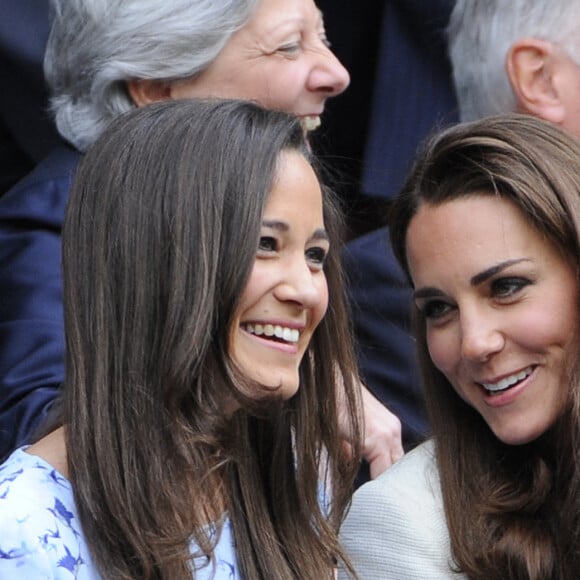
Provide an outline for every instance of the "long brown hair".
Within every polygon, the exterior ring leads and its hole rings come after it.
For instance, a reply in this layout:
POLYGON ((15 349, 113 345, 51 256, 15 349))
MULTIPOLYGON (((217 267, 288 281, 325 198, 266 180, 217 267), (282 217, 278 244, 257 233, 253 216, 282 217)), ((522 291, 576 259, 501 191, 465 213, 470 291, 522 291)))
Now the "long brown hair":
MULTIPOLYGON (((330 297, 329 311, 315 332, 300 368, 300 390, 285 403, 248 396, 260 386, 247 384, 227 354, 235 308, 254 264, 263 210, 282 150, 294 150, 309 158, 302 130, 295 118, 242 101, 190 100, 157 104, 129 113, 111 126, 84 157, 75 178, 63 230, 63 254, 67 356, 64 414, 70 475, 83 529, 95 564, 105 578, 191 579, 193 562, 211 562, 220 515, 225 509, 231 521, 238 561, 244 578, 330 578, 335 560, 345 560, 336 538, 356 470, 359 445, 358 398, 354 383, 355 367, 337 252, 331 253, 325 267, 330 297), (339 396, 345 400, 345 423, 352 436, 355 454, 350 459, 343 456, 337 406, 339 396), (242 408, 228 417, 223 402, 234 397, 242 408), (328 487, 328 505, 320 501, 321 485, 328 487), (338 394, 335 377, 342 376, 345 394, 338 394), (191 555, 190 540, 198 547, 191 555)), ((338 215, 327 191, 324 196, 325 224, 333 244, 337 244, 338 215)))
MULTIPOLYGON (((417 308, 414 313, 426 402, 434 436, 446 517, 450 533, 452 552, 458 569, 473 580, 506 579, 547 580, 573 580, 580 569, 580 531, 579 408, 580 392, 577 368, 571 369, 568 408, 564 415, 550 431, 536 441, 522 446, 509 446, 498 440, 478 413, 461 399, 429 358, 424 320, 417 308)), ((411 283, 406 253, 406 237, 409 223, 422 203, 435 204, 470 195, 496 195, 514 202, 530 224, 578 270, 580 255, 580 161, 579 142, 559 129, 535 118, 513 114, 495 117, 451 128, 429 141, 420 155, 401 195, 393 206, 390 223, 392 246, 411 283)))

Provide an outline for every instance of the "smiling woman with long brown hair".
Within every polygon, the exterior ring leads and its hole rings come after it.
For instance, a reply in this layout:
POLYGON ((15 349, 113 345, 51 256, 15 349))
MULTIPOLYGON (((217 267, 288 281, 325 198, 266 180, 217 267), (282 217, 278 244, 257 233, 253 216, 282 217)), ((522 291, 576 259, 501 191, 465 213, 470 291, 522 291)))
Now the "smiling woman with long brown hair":
POLYGON ((507 115, 450 128, 427 144, 393 210, 390 229, 394 250, 414 288, 416 331, 427 406, 434 437, 356 494, 341 535, 362 579, 467 578, 474 580, 575 580, 580 568, 580 388, 578 366, 580 343, 579 284, 580 244, 580 142, 557 127, 528 116, 507 115))
POLYGON ((360 448, 356 372, 343 296, 337 245, 338 216, 328 191, 324 192, 314 171, 300 122, 286 113, 267 111, 249 102, 184 100, 141 108, 114 123, 83 158, 72 189, 63 236, 67 373, 58 428, 30 447, 16 450, 1 468, 0 576, 26 579, 51 574, 63 566, 80 577, 172 579, 185 578, 332 578, 336 561, 345 560, 336 535, 349 498, 360 448), (354 446, 351 458, 344 457, 341 434, 346 429, 354 446))

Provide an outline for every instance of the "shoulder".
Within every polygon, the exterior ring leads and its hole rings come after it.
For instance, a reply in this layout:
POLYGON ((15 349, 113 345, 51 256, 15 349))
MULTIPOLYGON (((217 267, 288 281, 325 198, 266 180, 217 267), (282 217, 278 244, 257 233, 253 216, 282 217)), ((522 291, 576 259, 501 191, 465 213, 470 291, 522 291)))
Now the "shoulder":
POLYGON ((20 578, 41 577, 59 577, 59 573, 67 570, 81 578, 91 578, 92 565, 80 526, 71 486, 67 479, 40 458, 17 449, 0 468, 0 577, 20 578))
POLYGON ((50 465, 39 457, 25 452, 22 447, 13 452, 0 467, 0 516, 4 517, 7 513, 16 513, 23 507, 39 507, 51 502, 57 498, 69 503, 73 502, 72 491, 69 481, 50 465))
POLYGON ((427 578, 435 580, 459 577, 452 572, 449 538, 443 507, 433 445, 429 440, 409 453, 376 479, 363 485, 354 495, 352 504, 341 530, 341 539, 360 577, 366 580, 416 580, 427 578))
POLYGON ((427 441, 410 452, 388 469, 376 479, 365 484, 355 493, 351 511, 373 506, 384 506, 399 510, 410 511, 420 510, 423 514, 426 507, 432 510, 439 510, 442 504, 439 480, 432 441, 427 441))

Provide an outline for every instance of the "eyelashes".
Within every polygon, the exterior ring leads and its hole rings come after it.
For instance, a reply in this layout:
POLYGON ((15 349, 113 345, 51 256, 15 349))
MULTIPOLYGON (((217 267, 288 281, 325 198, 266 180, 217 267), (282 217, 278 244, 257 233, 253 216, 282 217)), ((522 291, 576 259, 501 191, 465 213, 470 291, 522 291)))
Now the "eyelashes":
POLYGON ((258 249, 259 252, 275 252, 278 248, 278 244, 276 238, 269 236, 263 236, 259 238, 258 249))
POLYGON ((419 311, 423 317, 433 320, 437 320, 445 316, 453 307, 452 305, 442 300, 429 300, 417 305, 419 311))
POLYGON ((502 277, 491 282, 491 291, 493 296, 499 298, 509 298, 515 295, 524 288, 532 283, 532 281, 523 277, 512 277, 502 277))
MULTIPOLYGON (((311 265, 313 269, 323 269, 328 253, 328 249, 320 246, 313 246, 305 249, 305 260, 311 265)), ((280 251, 280 243, 274 236, 263 236, 259 238, 258 249, 258 256, 267 257, 280 251)))
MULTIPOLYGON (((491 280, 484 289, 484 297, 491 300, 500 305, 508 305, 517 301, 522 291, 527 287, 535 283, 528 278, 517 276, 506 276, 491 280)), ((457 309, 457 305, 450 299, 438 297, 427 298, 416 301, 416 305, 421 315, 426 319, 436 322, 445 319, 447 315, 457 309)))
MULTIPOLYGON (((307 48, 309 45, 307 40, 303 45, 303 41, 297 41, 295 42, 288 42, 287 44, 283 44, 277 47, 275 51, 282 54, 289 56, 297 56, 303 48, 307 48)), ((327 49, 331 49, 332 46, 330 41, 328 39, 325 31, 321 31, 323 32, 318 33, 318 39, 327 49)))
POLYGON ((322 269, 325 263, 328 253, 328 251, 323 248, 319 247, 314 247, 308 249, 305 254, 309 262, 320 269, 322 269))
POLYGON ((291 43, 293 44, 289 44, 281 46, 277 48, 277 52, 290 56, 294 56, 298 54, 302 46, 298 43, 291 43))

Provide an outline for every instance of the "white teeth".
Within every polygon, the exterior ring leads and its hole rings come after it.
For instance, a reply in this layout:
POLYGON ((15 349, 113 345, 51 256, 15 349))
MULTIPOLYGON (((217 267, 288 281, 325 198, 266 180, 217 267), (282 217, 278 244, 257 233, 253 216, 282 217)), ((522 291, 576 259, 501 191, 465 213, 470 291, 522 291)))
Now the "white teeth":
POLYGON ((248 323, 243 325, 245 330, 250 333, 254 334, 258 336, 264 335, 269 337, 273 336, 287 342, 296 343, 300 337, 300 332, 296 329, 269 324, 261 325, 263 324, 252 324, 248 323))
POLYGON ((494 392, 501 391, 506 389, 521 381, 527 377, 532 373, 533 369, 532 367, 529 367, 520 372, 505 378, 496 383, 482 383, 482 385, 486 390, 494 392))
POLYGON ((321 120, 319 116, 305 116, 301 118, 301 124, 305 132, 313 131, 319 127, 321 123, 321 120))

